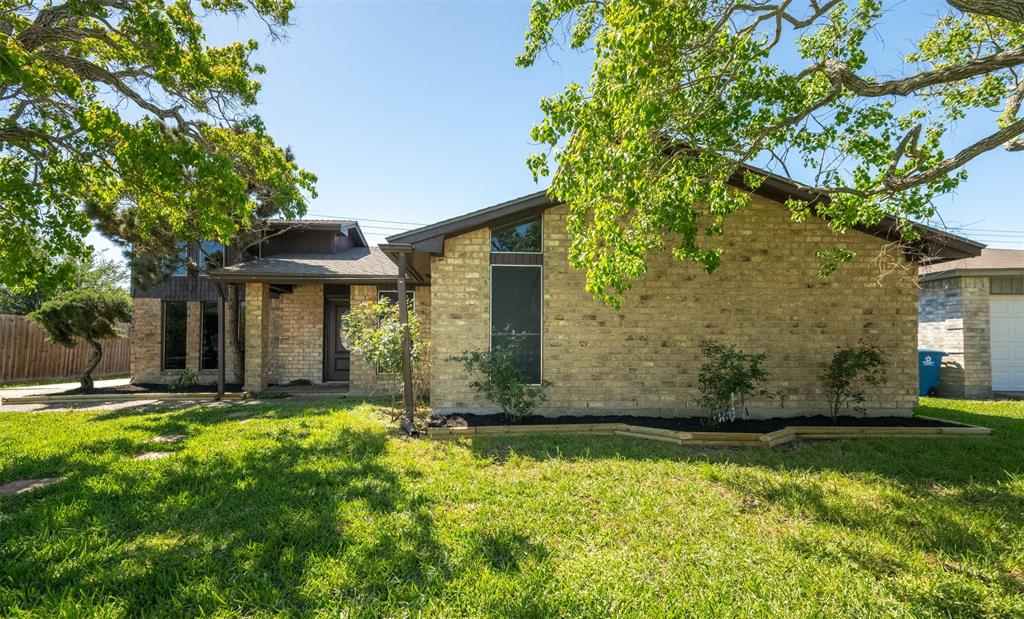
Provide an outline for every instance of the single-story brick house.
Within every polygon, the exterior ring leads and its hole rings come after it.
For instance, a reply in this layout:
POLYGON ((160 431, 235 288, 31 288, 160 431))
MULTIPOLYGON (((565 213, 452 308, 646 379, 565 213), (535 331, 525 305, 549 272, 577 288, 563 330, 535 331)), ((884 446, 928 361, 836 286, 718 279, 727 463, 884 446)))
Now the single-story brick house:
MULTIPOLYGON (((826 410, 818 375, 837 348, 865 341, 880 345, 888 354, 888 382, 870 393, 866 405, 871 414, 909 414, 917 401, 917 263, 923 260, 938 262, 978 255, 981 245, 924 227, 913 253, 897 248, 894 221, 848 232, 839 241, 859 256, 827 279, 819 278, 816 251, 838 240, 820 219, 795 223, 783 203, 790 195, 808 199, 788 180, 770 175, 757 191, 750 207, 731 218, 721 245, 725 250, 721 267, 713 275, 665 256, 653 257, 647 276, 625 295, 621 312, 601 305, 584 292, 583 275, 568 266, 567 208, 539 192, 389 238, 380 248, 367 248, 355 222, 309 222, 255 257, 211 271, 203 290, 216 283, 244 286, 244 376, 233 376, 251 390, 296 380, 346 383, 354 394, 399 388, 399 378, 380 374, 346 352, 337 334, 337 317, 353 304, 396 294, 396 277, 407 280, 430 345, 430 403, 436 413, 496 411, 471 388, 463 368, 448 358, 468 350, 490 348, 506 327, 528 334, 520 368, 530 380, 550 382, 542 414, 697 414, 698 343, 707 338, 733 343, 748 351, 767 351, 772 390, 782 390, 786 397, 750 403, 753 416, 783 416, 826 410)), ((136 318, 150 322, 133 360, 133 376, 169 379, 176 370, 161 366, 160 351, 168 349, 167 298, 161 293, 136 294, 136 318)), ((185 366, 202 366, 205 305, 186 306, 185 366)))
POLYGON ((991 398, 994 392, 1024 392, 1024 250, 986 249, 975 257, 922 266, 920 270, 919 317, 919 344, 921 348, 936 349, 947 353, 940 370, 939 395, 975 398, 991 398))

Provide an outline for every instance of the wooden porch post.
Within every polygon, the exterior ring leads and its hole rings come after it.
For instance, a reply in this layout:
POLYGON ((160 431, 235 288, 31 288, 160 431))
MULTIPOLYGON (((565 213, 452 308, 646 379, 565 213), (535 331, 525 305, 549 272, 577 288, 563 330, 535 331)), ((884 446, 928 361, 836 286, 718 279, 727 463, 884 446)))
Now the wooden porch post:
MULTIPOLYGON (((407 433, 413 436, 418 434, 414 424, 415 405, 412 384, 411 351, 412 345, 408 330, 403 328, 402 349, 402 368, 405 415, 401 425, 402 429, 407 433)), ((398 271, 397 282, 399 321, 404 328, 408 326, 408 299, 406 283, 407 273, 407 254, 404 250, 398 253, 398 271)))

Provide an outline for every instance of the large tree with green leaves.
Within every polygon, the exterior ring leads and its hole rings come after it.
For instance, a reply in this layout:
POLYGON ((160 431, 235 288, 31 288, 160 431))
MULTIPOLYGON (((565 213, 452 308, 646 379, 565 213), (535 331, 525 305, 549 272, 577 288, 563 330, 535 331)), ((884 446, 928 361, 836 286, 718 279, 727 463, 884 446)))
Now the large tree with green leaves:
POLYGON ((0 283, 13 287, 53 287, 69 277, 67 265, 90 251, 82 238, 94 225, 110 237, 161 263, 163 256, 176 255, 175 242, 203 239, 229 241, 267 210, 294 217, 304 214, 307 196, 313 193, 315 177, 298 167, 289 153, 276 145, 252 110, 260 85, 256 78, 265 69, 250 59, 258 45, 252 40, 214 47, 205 40, 203 16, 254 14, 265 23, 272 37, 281 36, 293 7, 292 0, 204 0, 197 2, 162 0, 68 0, 64 1, 0 0, 0 226, 5 232, 0 249, 0 283), (37 250, 61 260, 35 260, 37 250))
MULTIPOLYGON (((859 224, 870 225, 894 215, 908 241, 915 236, 908 222, 934 216, 933 199, 956 188, 966 177, 964 164, 990 149, 1024 150, 1024 0, 953 0, 931 7, 941 13, 898 68, 873 62, 866 39, 882 18, 889 3, 882 0, 598 0, 535 0, 520 65, 529 66, 565 32, 572 47, 592 49, 596 57, 588 85, 571 84, 560 94, 541 100, 545 118, 533 130, 533 138, 549 148, 528 160, 536 177, 554 173, 550 193, 570 204, 571 262, 587 271, 587 289, 597 297, 618 306, 631 281, 644 275, 649 253, 664 250, 714 271, 722 257, 717 242, 729 215, 745 207, 764 176, 750 173, 745 164, 760 163, 783 175, 803 179, 811 200, 790 200, 794 217, 801 220, 814 210, 839 233, 859 224), (985 135, 955 136, 949 129, 969 115, 990 124, 985 135), (742 177, 741 191, 729 182, 742 177)), ((820 250, 825 274, 853 255, 840 246, 820 250)))
POLYGON ((75 259, 70 262, 70 271, 70 277, 53 291, 36 288, 29 290, 11 288, 0 284, 0 314, 8 314, 25 315, 40 308, 47 300, 68 291, 78 289, 107 290, 123 289, 128 281, 128 269, 122 262, 91 256, 83 259, 75 259))

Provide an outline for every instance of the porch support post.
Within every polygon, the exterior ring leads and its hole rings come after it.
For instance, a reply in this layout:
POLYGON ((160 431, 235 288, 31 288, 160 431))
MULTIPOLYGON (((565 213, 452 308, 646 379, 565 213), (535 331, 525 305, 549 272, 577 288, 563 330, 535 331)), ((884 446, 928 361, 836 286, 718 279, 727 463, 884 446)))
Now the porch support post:
POLYGON ((270 301, 268 284, 259 282, 248 282, 245 289, 246 302, 245 337, 245 369, 244 390, 249 391, 260 391, 266 388, 268 379, 269 347, 269 311, 270 301))
POLYGON ((407 328, 409 318, 408 313, 408 299, 406 282, 407 276, 407 261, 408 257, 406 251, 400 251, 398 255, 398 270, 397 283, 399 322, 403 326, 402 349, 402 369, 405 416, 401 425, 402 429, 407 433, 414 436, 418 433, 414 424, 415 407, 412 380, 411 352, 412 344, 407 328))
POLYGON ((222 285, 217 285, 218 297, 218 359, 217 388, 218 386, 217 399, 219 400, 223 398, 225 391, 226 352, 225 341, 225 293, 222 285))

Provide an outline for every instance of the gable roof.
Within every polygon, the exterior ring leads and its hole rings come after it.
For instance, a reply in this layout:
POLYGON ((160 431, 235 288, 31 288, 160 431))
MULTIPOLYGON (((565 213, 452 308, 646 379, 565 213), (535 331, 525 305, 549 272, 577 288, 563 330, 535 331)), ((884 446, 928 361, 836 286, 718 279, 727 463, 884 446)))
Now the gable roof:
POLYGON ((369 281, 393 282, 398 275, 397 266, 377 247, 353 247, 335 254, 279 254, 212 270, 208 274, 212 281, 233 282, 257 281, 272 283, 369 281))
MULTIPOLYGON (((382 246, 390 255, 397 246, 412 246, 412 250, 443 255, 444 238, 485 227, 500 225, 538 213, 544 209, 559 204, 550 199, 546 190, 533 193, 459 216, 406 232, 388 237, 388 245, 382 246)), ((924 258, 922 262, 935 263, 977 256, 986 245, 921 224, 914 223, 914 227, 925 246, 920 253, 924 258)), ((825 201, 828 197, 812 194, 789 179, 752 166, 744 166, 747 170, 764 177, 764 181, 753 193, 781 203, 790 198, 807 201, 812 207, 825 201)), ((901 237, 896 218, 886 217, 876 226, 858 226, 854 229, 894 242, 901 237)), ((736 187, 745 188, 742 172, 733 175, 729 182, 736 187)))
POLYGON ((954 260, 939 264, 931 264, 922 266, 919 271, 922 279, 928 280, 942 279, 964 275, 1024 275, 1024 250, 984 248, 977 257, 954 260))
POLYGON ((273 229, 293 228, 315 230, 337 230, 347 234, 354 231, 359 240, 359 244, 364 246, 368 245, 365 237, 358 222, 354 220, 340 219, 269 219, 264 221, 273 229))

